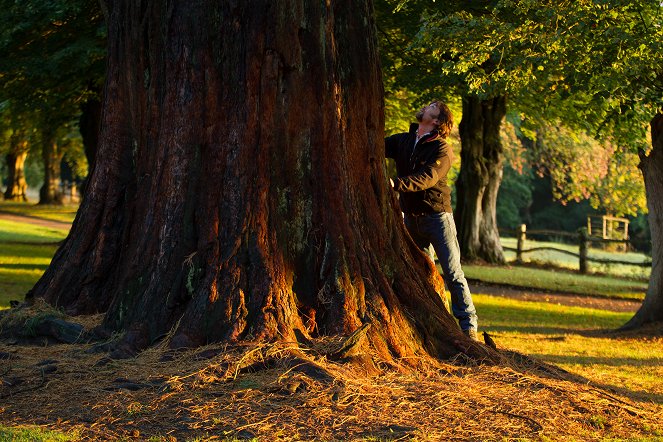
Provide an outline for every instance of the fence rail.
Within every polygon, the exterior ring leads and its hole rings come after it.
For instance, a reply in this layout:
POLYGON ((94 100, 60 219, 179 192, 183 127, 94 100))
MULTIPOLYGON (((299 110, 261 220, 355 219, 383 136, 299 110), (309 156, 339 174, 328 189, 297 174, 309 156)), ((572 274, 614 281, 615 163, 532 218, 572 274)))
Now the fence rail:
POLYGON ((640 267, 651 267, 651 261, 637 262, 618 260, 594 258, 588 256, 589 245, 591 242, 606 243, 621 243, 626 246, 630 242, 626 239, 606 239, 589 236, 587 229, 583 228, 579 229, 577 233, 549 230, 537 230, 527 231, 526 225, 522 224, 518 230, 504 229, 500 229, 502 232, 516 235, 517 239, 517 247, 503 247, 503 250, 516 252, 516 262, 523 263, 523 254, 539 251, 553 251, 579 258, 579 272, 585 274, 589 272, 589 263, 628 265, 640 267), (527 249, 525 247, 527 235, 544 235, 560 237, 567 237, 576 239, 579 249, 578 253, 573 252, 559 248, 546 246, 527 249))

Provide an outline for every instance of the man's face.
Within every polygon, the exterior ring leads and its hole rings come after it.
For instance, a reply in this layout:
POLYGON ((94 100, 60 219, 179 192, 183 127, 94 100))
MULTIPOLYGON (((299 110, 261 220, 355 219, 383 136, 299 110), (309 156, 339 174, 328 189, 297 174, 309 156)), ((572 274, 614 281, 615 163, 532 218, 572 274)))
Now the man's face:
POLYGON ((422 125, 431 126, 438 128, 439 124, 440 109, 438 108, 436 104, 431 104, 425 108, 421 123, 422 125))

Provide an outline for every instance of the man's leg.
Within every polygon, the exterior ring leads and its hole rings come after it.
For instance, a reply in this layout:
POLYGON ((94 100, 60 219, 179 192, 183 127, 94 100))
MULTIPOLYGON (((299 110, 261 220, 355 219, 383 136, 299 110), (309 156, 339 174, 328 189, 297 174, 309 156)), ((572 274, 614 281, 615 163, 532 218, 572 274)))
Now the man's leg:
POLYGON ((425 217, 420 227, 420 233, 430 240, 434 248, 441 266, 444 280, 451 294, 452 306, 452 312, 457 319, 462 330, 466 331, 471 329, 476 331, 478 324, 476 312, 468 285, 461 266, 459 245, 457 240, 455 224, 451 213, 444 212, 425 217))
POLYGON ((430 249, 431 242, 429 238, 421 235, 419 227, 417 223, 416 217, 405 215, 404 220, 405 225, 410 235, 414 241, 417 246, 423 251, 429 254, 429 256, 434 263, 434 258, 430 249))

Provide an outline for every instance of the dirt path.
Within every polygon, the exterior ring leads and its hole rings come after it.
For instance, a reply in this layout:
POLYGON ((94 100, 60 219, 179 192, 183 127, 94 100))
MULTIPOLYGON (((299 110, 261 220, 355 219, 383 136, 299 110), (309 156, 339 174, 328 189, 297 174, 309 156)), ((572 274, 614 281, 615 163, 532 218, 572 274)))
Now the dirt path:
POLYGON ((0 211, 0 220, 11 221, 9 222, 26 223, 36 225, 53 229, 66 230, 70 229, 71 223, 61 221, 51 220, 44 219, 36 217, 21 215, 14 214, 9 212, 0 211))
POLYGON ((605 298, 585 295, 561 294, 538 291, 535 289, 506 287, 505 286, 485 284, 480 282, 472 281, 470 284, 470 289, 472 293, 477 293, 510 298, 524 301, 545 302, 564 305, 599 309, 618 312, 635 312, 641 305, 642 301, 605 298))

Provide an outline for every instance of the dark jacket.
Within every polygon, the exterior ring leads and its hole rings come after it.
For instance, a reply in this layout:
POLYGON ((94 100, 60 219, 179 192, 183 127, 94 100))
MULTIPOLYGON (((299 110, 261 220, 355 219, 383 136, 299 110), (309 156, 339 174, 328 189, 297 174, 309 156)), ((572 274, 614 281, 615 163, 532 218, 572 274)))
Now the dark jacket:
POLYGON ((435 131, 421 138, 415 148, 416 132, 419 124, 411 124, 410 132, 393 135, 385 139, 385 151, 386 157, 395 159, 398 177, 394 180, 395 188, 400 194, 400 202, 402 211, 407 214, 420 214, 442 212, 452 212, 451 203, 451 190, 447 184, 447 174, 451 166, 451 153, 450 148, 444 139, 435 131))

